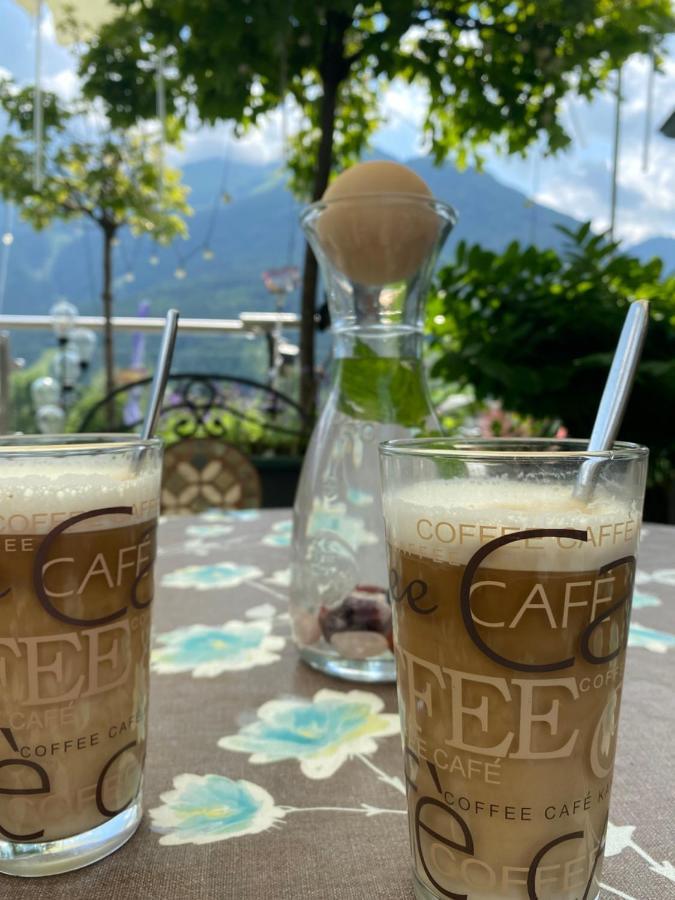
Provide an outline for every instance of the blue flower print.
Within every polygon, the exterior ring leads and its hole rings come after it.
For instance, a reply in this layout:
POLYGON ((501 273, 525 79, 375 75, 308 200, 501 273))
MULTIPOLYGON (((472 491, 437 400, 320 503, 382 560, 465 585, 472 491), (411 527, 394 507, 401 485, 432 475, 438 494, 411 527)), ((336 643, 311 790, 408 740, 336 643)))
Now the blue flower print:
POLYGON ((192 672, 194 678, 213 677, 227 671, 240 671, 277 662, 280 658, 279 653, 285 645, 285 638, 271 634, 272 622, 268 618, 250 622, 230 621, 221 626, 211 626, 196 624, 159 635, 157 639, 158 646, 152 651, 151 664, 152 670, 162 674, 192 672))
POLYGON ((277 570, 269 576, 264 579, 267 584, 282 588, 288 588, 290 584, 290 577, 291 573, 290 568, 277 570))
POLYGON ((230 509, 232 510, 214 508, 205 511, 198 516, 203 522, 248 522, 255 521, 260 517, 260 512, 255 509, 230 509))
POLYGON ((675 586, 675 569, 672 568, 668 569, 659 569, 651 573, 651 580, 659 584, 669 586, 675 586))
POLYGON ((284 818, 286 811, 276 806, 270 794, 261 787, 245 780, 234 781, 224 776, 210 774, 202 776, 186 773, 174 777, 174 789, 160 795, 161 806, 150 810, 153 831, 161 833, 160 844, 167 845, 192 844, 200 845, 261 832, 275 825, 284 818))
POLYGON ((360 547, 378 544, 379 539, 377 534, 367 528, 363 519, 359 516, 348 514, 346 504, 342 503, 329 504, 319 499, 315 499, 308 525, 308 535, 313 536, 323 533, 327 533, 339 536, 355 553, 360 547))
POLYGON ((657 607, 662 605, 662 601, 656 596, 652 594, 640 591, 634 591, 632 602, 632 609, 638 609, 650 607, 657 607))
POLYGON ((186 536, 194 538, 219 537, 231 534, 235 530, 233 525, 213 523, 202 524, 190 525, 186 527, 186 536))
POLYGON ((270 532, 262 538, 261 542, 263 545, 282 548, 289 547, 291 543, 292 533, 292 524, 291 520, 283 520, 274 524, 270 532))
POLYGON ((238 587, 244 582, 256 579, 262 576, 262 571, 258 567, 247 565, 240 565, 229 561, 204 565, 193 565, 178 569, 164 576, 161 583, 163 587, 188 588, 193 588, 197 590, 205 590, 238 587))
POLYGON ((347 492, 347 502, 354 506, 360 507, 369 506, 374 502, 374 494, 360 490, 356 488, 349 488, 347 492))
POLYGON ((374 694, 356 690, 341 692, 325 689, 316 693, 312 700, 294 699, 269 701, 259 708, 256 721, 243 727, 237 734, 224 737, 218 743, 224 749, 251 754, 249 762, 253 764, 269 763, 290 759, 299 759, 303 775, 313 779, 330 778, 351 756, 373 754, 377 748, 376 738, 399 733, 398 715, 382 713, 383 701, 374 694))
POLYGON ((661 653, 666 653, 669 648, 675 647, 675 635, 665 632, 646 627, 636 622, 632 622, 630 626, 629 635, 628 646, 646 649, 652 652, 661 653))

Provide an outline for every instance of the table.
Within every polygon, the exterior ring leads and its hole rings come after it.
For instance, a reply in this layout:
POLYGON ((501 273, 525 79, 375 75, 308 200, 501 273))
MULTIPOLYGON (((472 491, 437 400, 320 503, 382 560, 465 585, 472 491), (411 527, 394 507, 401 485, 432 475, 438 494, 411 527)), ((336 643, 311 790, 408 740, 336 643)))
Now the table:
MULTIPOLYGON (((155 616, 155 644, 145 799, 146 814, 138 832, 124 848, 96 866, 66 875, 27 882, 0 875, 2 900, 94 900, 192 900, 413 900, 394 687, 355 685, 331 679, 300 664, 292 643, 286 606, 291 525, 289 511, 208 512, 198 517, 168 519, 161 524, 155 616), (314 727, 327 697, 338 712, 329 729, 314 727), (356 696, 361 721, 339 719, 340 703, 347 714, 356 696)), ((647 525, 640 555, 602 890, 602 900, 664 900, 675 897, 673 836, 675 631, 675 528, 647 525)))

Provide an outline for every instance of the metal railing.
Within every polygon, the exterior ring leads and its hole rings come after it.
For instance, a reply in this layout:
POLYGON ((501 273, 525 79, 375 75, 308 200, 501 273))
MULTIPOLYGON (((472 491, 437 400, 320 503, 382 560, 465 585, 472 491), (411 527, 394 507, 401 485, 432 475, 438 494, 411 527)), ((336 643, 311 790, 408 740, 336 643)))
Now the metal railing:
MULTIPOLYGON (((245 333, 263 335, 268 343, 268 353, 272 362, 276 359, 278 339, 281 335, 281 329, 299 328, 301 320, 297 314, 277 312, 244 312, 236 319, 180 318, 178 330, 182 333, 200 334, 245 333)), ((10 386, 10 373, 14 367, 11 354, 9 330, 50 330, 54 324, 50 315, 0 315, 0 434, 7 432, 9 420, 10 386)), ((164 326, 164 318, 158 317, 115 316, 111 320, 113 329, 118 332, 161 332, 164 326)), ((103 329, 105 321, 102 316, 77 316, 77 326, 99 330, 103 329)))
MULTIPOLYGON (((293 313, 244 312, 236 319, 181 318, 179 324, 180 331, 186 333, 207 333, 272 331, 278 328, 295 328, 300 326, 300 317, 293 313)), ((48 315, 0 315, 0 329, 17 330, 37 330, 52 329, 52 317, 48 315)), ((165 320, 160 317, 112 317, 111 322, 114 330, 124 331, 162 332, 165 320)), ((77 325, 102 331, 104 325, 104 318, 100 316, 77 316, 77 325)))

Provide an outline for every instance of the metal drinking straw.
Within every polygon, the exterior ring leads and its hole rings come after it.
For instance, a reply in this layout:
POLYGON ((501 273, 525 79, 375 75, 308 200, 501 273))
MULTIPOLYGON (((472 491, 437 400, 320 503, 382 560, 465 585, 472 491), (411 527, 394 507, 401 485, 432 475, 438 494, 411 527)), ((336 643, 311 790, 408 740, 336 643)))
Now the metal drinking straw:
MULTIPOLYGON (((625 319, 604 389, 587 449, 591 452, 604 451, 611 449, 620 427, 633 383, 645 338, 649 316, 649 301, 641 300, 631 302, 625 319)), ((574 496, 584 501, 588 501, 592 494, 603 460, 602 458, 590 458, 582 464, 574 491, 574 496)))
POLYGON ((176 338, 179 315, 179 311, 171 308, 167 313, 158 357, 152 384, 150 401, 146 413, 141 434, 143 440, 149 439, 155 431, 170 370, 176 338))

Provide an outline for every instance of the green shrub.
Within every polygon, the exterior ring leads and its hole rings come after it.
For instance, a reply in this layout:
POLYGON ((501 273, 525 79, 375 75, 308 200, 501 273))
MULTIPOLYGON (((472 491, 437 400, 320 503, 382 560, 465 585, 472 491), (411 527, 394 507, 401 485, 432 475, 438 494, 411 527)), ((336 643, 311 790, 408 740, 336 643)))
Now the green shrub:
POLYGON ((675 429, 671 426, 675 403, 675 277, 664 278, 660 259, 645 263, 628 254, 618 252, 618 244, 591 232, 589 223, 574 231, 564 229, 568 242, 563 254, 513 243, 501 254, 462 243, 458 244, 455 262, 441 270, 429 308, 429 324, 436 359, 432 375, 462 386, 471 385, 478 400, 499 399, 506 410, 540 419, 560 420, 574 438, 589 436, 629 301, 636 299, 651 300, 651 320, 642 360, 620 437, 651 447, 650 483, 668 486, 675 476, 675 429))
POLYGON ((50 375, 50 364, 55 351, 49 350, 44 353, 32 366, 12 372, 10 382, 10 413, 9 432, 20 432, 24 434, 33 434, 37 432, 36 415, 31 396, 31 385, 37 378, 50 375))

